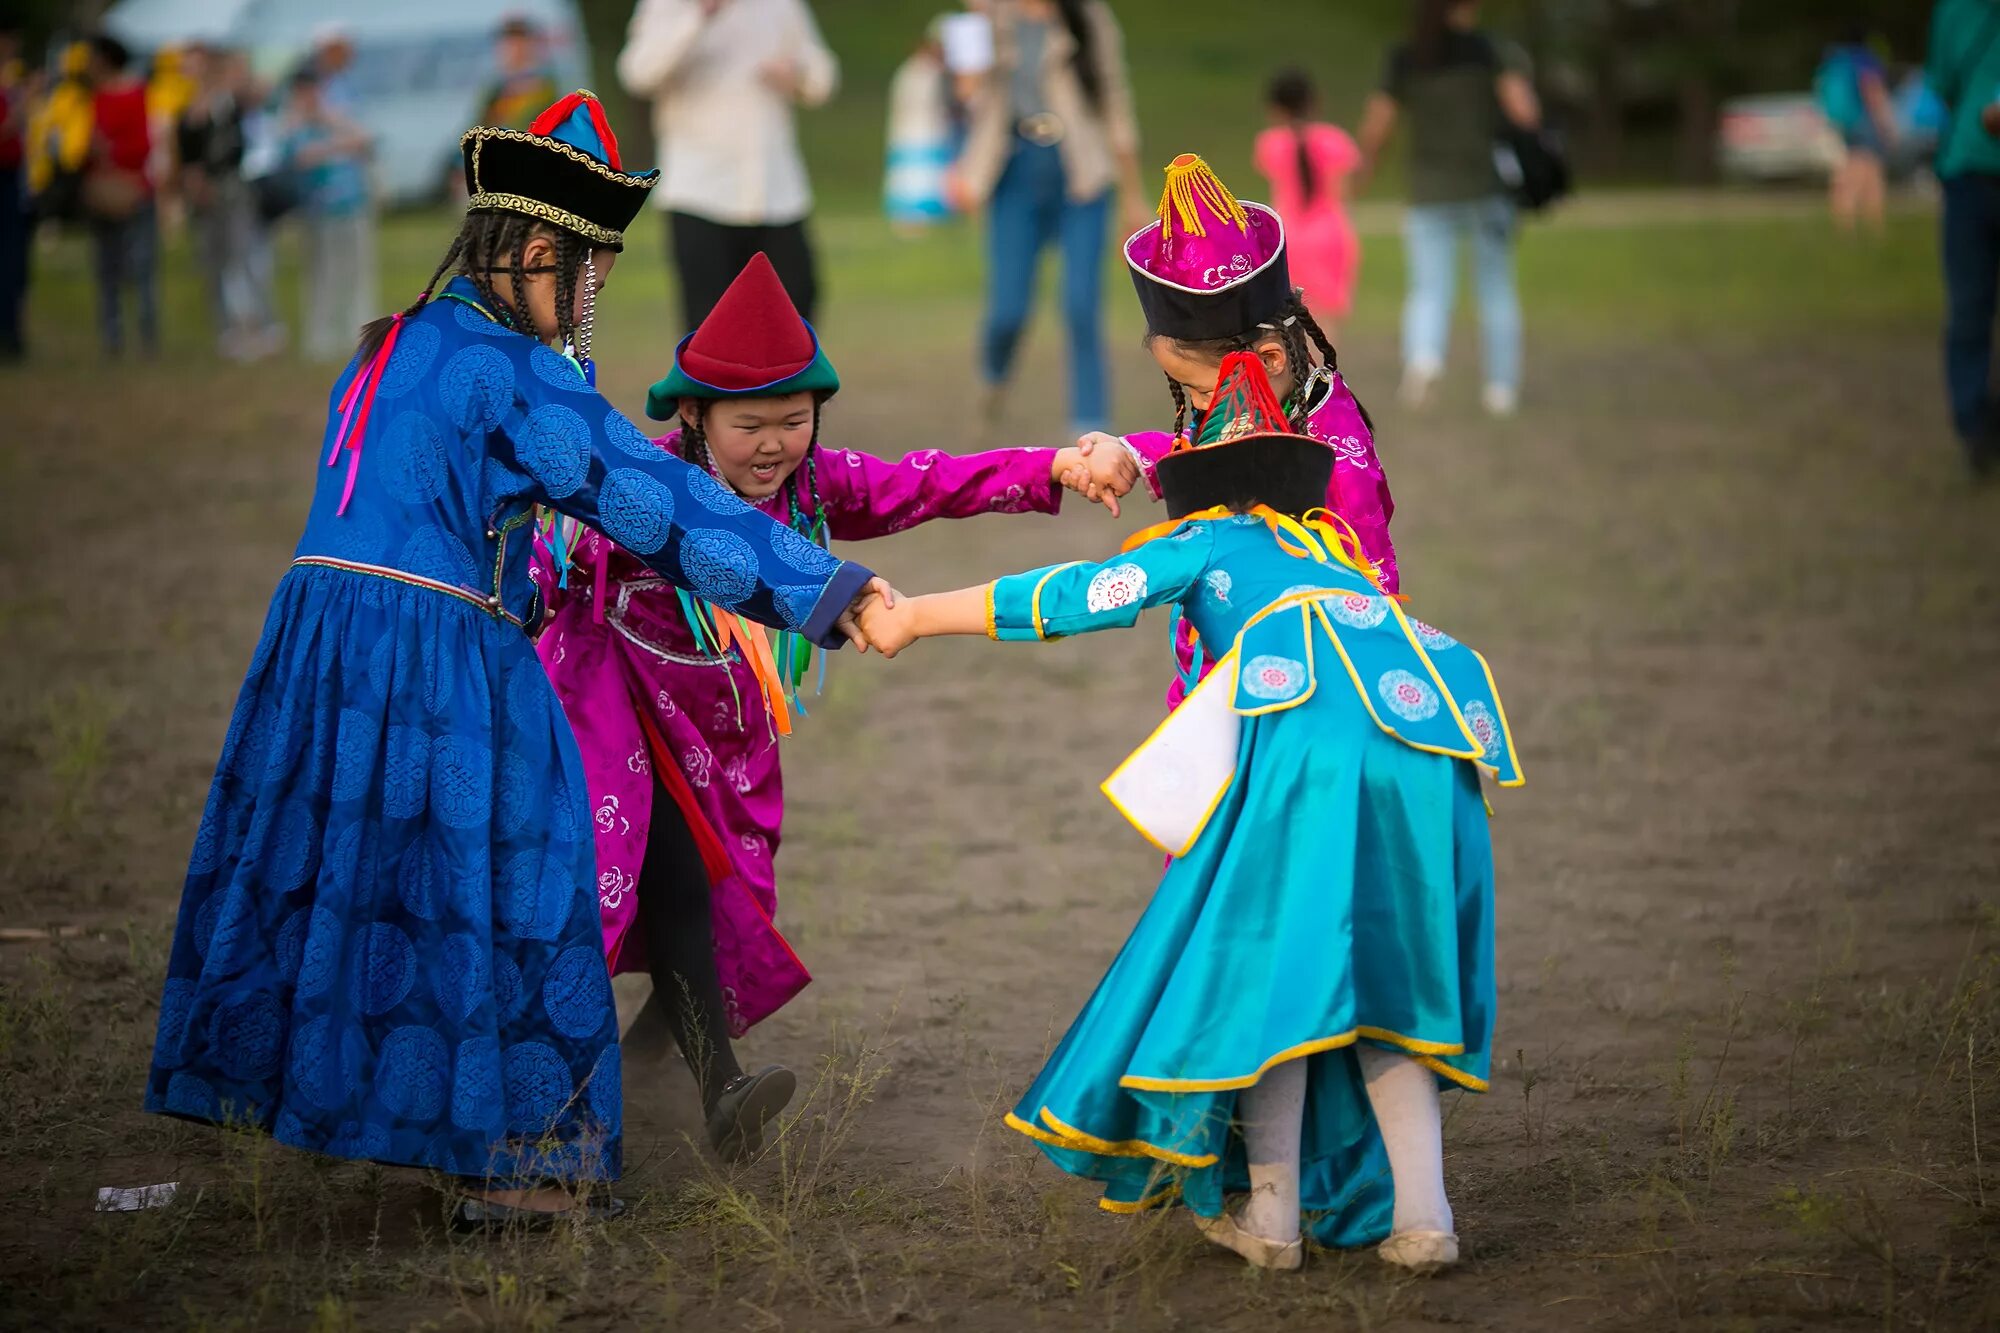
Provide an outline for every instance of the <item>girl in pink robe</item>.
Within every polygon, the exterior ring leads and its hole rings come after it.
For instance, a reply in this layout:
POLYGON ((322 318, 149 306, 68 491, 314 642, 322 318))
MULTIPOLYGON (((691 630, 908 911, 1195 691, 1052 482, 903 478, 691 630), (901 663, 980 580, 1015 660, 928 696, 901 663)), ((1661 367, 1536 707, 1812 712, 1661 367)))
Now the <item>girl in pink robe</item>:
MULTIPOLYGON (((1146 346, 1165 376, 1176 411, 1173 431, 1089 436, 1078 442, 1083 452, 1123 449, 1138 462, 1156 499, 1160 493, 1153 466, 1183 437, 1197 436, 1227 354, 1248 350, 1260 358, 1293 430, 1333 446, 1337 459, 1325 507, 1353 529, 1381 587, 1392 595, 1400 590, 1400 574, 1388 527, 1395 507, 1374 443, 1372 422, 1338 371, 1335 347, 1306 304, 1305 293, 1291 284, 1287 231, 1277 212, 1264 205, 1238 201, 1199 157, 1183 154, 1170 164, 1158 219, 1129 238, 1123 248, 1147 325, 1146 346)), ((1167 694, 1170 711, 1214 664, 1183 619, 1174 628, 1179 673, 1167 694)))
MULTIPOLYGON (((783 799, 776 724, 758 674, 740 650, 697 641, 679 592, 640 560, 593 532, 568 549, 566 577, 547 559, 540 580, 551 609, 538 649, 579 744, 594 822, 603 939, 611 972, 652 971, 655 1001, 700 1084, 711 1142, 725 1158, 756 1150, 762 1126, 792 1095, 793 1076, 775 1065, 745 1076, 730 1043, 797 995, 811 976, 777 929, 774 860, 782 835, 783 799), (659 809, 662 793, 678 808, 659 809)), ((797 534, 796 561, 815 555, 813 535, 847 541, 885 536, 933 519, 996 513, 1056 513, 1064 485, 1101 497, 1122 495, 1137 481, 1137 466, 1117 450, 1004 449, 963 458, 925 449, 896 462, 816 444, 820 409, 839 381, 767 266, 752 263, 678 354, 674 371, 649 397, 649 415, 695 422, 652 443, 700 469, 709 483, 695 498, 712 509, 753 505, 797 534), (797 332, 797 345, 764 346, 773 327, 797 332)))

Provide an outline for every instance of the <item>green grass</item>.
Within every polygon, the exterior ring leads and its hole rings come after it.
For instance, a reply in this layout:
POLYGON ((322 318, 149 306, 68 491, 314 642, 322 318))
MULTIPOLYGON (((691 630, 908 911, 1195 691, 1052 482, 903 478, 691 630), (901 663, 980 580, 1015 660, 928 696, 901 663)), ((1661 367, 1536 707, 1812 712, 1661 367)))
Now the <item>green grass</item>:
MULTIPOLYGON (((1778 334, 1849 335, 1914 332, 1934 326, 1942 315, 1933 219, 1920 215, 1898 216, 1881 244, 1842 239, 1815 213, 1613 227, 1536 220, 1523 228, 1519 273, 1530 338, 1588 339, 1610 332, 1729 340, 1778 334)), ((912 356, 940 358, 930 373, 968 378, 984 266, 979 231, 967 223, 913 239, 897 237, 873 214, 834 211, 816 220, 828 307, 821 323, 837 360, 858 341, 909 346, 912 356)), ((663 374, 679 329, 659 219, 642 218, 601 305, 600 353, 622 364, 636 359, 663 374)), ((67 238, 42 253, 32 305, 38 339, 65 357, 94 354, 87 253, 79 240, 67 238)), ((1340 341, 1392 339, 1399 319, 1404 273, 1400 238, 1367 236, 1356 306, 1340 341)), ((406 301, 427 276, 453 225, 450 216, 432 211, 386 218, 381 244, 385 301, 406 301)), ((166 260, 165 325, 171 355, 206 356, 205 318, 185 247, 175 247, 166 260)), ((1110 334, 1120 344, 1137 341, 1141 326, 1123 266, 1108 246, 1104 276, 1110 334)), ((297 279, 288 261, 280 283, 281 304, 295 310, 297 279)), ((1460 322, 1471 324, 1468 273, 1461 284, 1460 322)), ((1056 335, 1044 300, 1042 337, 1056 335)))

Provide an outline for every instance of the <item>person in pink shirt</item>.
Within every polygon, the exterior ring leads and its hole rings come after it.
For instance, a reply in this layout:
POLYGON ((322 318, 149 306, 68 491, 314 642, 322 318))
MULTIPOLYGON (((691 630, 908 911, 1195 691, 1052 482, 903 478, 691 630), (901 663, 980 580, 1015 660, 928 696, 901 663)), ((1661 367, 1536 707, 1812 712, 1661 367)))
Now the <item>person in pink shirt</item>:
MULTIPOLYGON (((696 1075, 711 1147, 727 1160, 757 1152, 764 1126, 793 1096, 796 1077, 779 1065, 744 1073, 731 1042, 786 1003, 810 981, 809 973, 775 926, 774 856, 781 842, 783 798, 778 746, 808 667, 796 636, 784 635, 773 650, 755 629, 712 614, 605 537, 554 531, 537 579, 553 611, 537 647, 579 743, 593 816, 604 943, 610 972, 649 971, 655 993, 627 1040, 643 1043, 663 1024, 696 1075)), ((838 388, 837 374, 761 251, 677 351, 673 371, 649 393, 648 415, 682 424, 655 442, 636 435, 623 448, 667 450, 697 468, 696 502, 725 514, 753 506, 788 526, 787 559, 807 571, 822 559, 824 541, 878 538, 941 517, 1057 512, 1063 487, 1088 491, 1112 510, 1138 479, 1137 461, 1119 450, 1002 449, 963 457, 922 449, 895 463, 817 442, 822 407, 838 388)))
MULTIPOLYGON (((1196 435, 1212 400, 1224 358, 1232 352, 1252 351, 1261 361, 1294 429, 1333 447, 1337 460, 1324 506, 1352 530, 1380 588, 1393 595, 1400 590, 1400 573, 1389 529, 1395 506, 1374 442, 1372 421, 1339 373, 1334 345, 1291 280, 1286 231, 1279 214, 1265 205, 1237 200, 1199 157, 1183 153, 1170 164, 1158 219, 1129 238, 1123 248, 1147 326, 1147 348, 1164 374, 1176 409, 1173 431, 1083 436, 1077 446, 1087 461, 1101 452, 1124 452, 1135 460, 1155 498, 1161 494, 1153 466, 1196 435)), ((1172 710, 1213 664, 1184 621, 1175 626, 1175 643, 1180 672, 1166 696, 1172 710)))
POLYGON ((1293 280, 1304 290, 1306 302, 1323 325, 1343 320, 1350 310, 1360 262, 1360 244, 1346 210, 1347 180, 1363 161, 1356 143, 1342 128, 1315 120, 1319 99, 1310 75, 1296 68, 1282 71, 1272 79, 1266 96, 1272 125, 1257 136, 1252 154, 1256 169, 1270 184, 1274 204, 1286 227, 1288 257, 1293 280))

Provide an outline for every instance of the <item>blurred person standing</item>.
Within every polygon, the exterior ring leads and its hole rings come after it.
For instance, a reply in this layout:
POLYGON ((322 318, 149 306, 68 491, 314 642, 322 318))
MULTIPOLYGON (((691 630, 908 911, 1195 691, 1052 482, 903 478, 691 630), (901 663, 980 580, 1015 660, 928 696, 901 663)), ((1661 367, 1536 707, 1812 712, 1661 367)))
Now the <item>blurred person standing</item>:
POLYGON ((256 197, 243 172, 248 136, 246 124, 256 101, 245 61, 234 52, 194 47, 187 52, 187 68, 195 90, 174 126, 180 193, 188 208, 196 258, 203 272, 219 350, 227 359, 253 359, 276 352, 285 341, 271 304, 269 244, 258 214, 256 197))
POLYGON ((1843 140, 1843 154, 1829 181, 1829 206, 1835 222, 1842 230, 1852 232, 1863 222, 1878 236, 1886 226, 1887 163, 1898 142, 1895 108, 1890 95, 1885 64, 1869 43, 1865 25, 1848 25, 1840 41, 1828 48, 1814 79, 1814 99, 1843 140))
POLYGON ((962 209, 984 203, 987 210, 987 282, 980 369, 986 385, 985 413, 989 424, 997 418, 1031 307, 1039 257, 1049 245, 1059 246, 1063 257, 1061 308, 1067 332, 1070 425, 1079 435, 1107 425, 1110 397, 1102 323, 1102 266, 1114 193, 1123 193, 1128 231, 1150 222, 1137 182, 1138 135, 1120 26, 1104 0, 997 0, 991 5, 994 61, 973 92, 969 137, 954 174, 953 194, 962 209))
POLYGON ((12 21, 0 20, 0 365, 19 361, 26 355, 23 316, 28 279, 30 227, 25 168, 25 145, 32 89, 21 56, 21 31, 12 21))
POLYGON ((884 196, 885 210, 893 227, 901 234, 915 234, 951 215, 945 188, 946 176, 955 155, 952 80, 945 62, 937 22, 927 27, 915 51, 897 68, 890 83, 884 196))
POLYGON ((1932 16, 1926 77, 1948 113, 1935 165, 1943 187, 1942 254, 1947 302, 1944 359, 1951 414, 1973 476, 1986 477, 2000 464, 2000 422, 1994 410, 1991 373, 1997 288, 2000 284, 2000 0, 1940 0, 1932 16))
POLYGON ((81 216, 81 183, 91 155, 93 127, 93 96, 87 77, 90 50, 87 42, 74 42, 64 49, 59 63, 58 76, 48 93, 30 108, 25 146, 28 195, 36 221, 76 222, 81 216))
POLYGON ((101 34, 91 39, 86 76, 92 90, 92 149, 82 184, 82 206, 92 235, 102 342, 107 355, 118 356, 124 351, 123 290, 133 289, 140 346, 148 356, 158 354, 157 225, 155 183, 150 173, 152 139, 146 85, 131 72, 132 54, 118 39, 101 34))
POLYGON ((485 95, 480 124, 524 132, 542 110, 561 96, 561 90, 548 59, 543 32, 532 18, 517 14, 506 17, 497 31, 495 57, 499 75, 485 95))
POLYGON ((640 0, 616 67, 621 84, 635 97, 652 101, 655 137, 665 173, 653 200, 669 217, 669 257, 678 275, 685 328, 695 328, 754 254, 766 252, 798 312, 810 323, 815 316, 818 291, 816 262, 806 224, 814 201, 796 137, 795 106, 818 107, 833 94, 839 69, 804 0, 640 0))
POLYGON ((283 158, 288 170, 297 173, 303 184, 304 283, 303 350, 311 360, 342 361, 350 355, 357 331, 375 313, 377 284, 374 208, 366 166, 373 145, 368 135, 350 118, 327 101, 320 76, 309 67, 292 76, 283 132, 283 158))
POLYGON ((1293 67, 1275 75, 1267 90, 1267 112, 1272 125, 1257 136, 1253 154, 1255 168, 1272 184, 1272 202, 1284 224, 1289 268, 1316 319, 1330 331, 1349 313, 1360 261, 1360 244, 1346 209, 1347 181, 1362 162, 1358 147, 1343 129, 1317 120, 1318 94, 1309 73, 1293 67))
POLYGON ((320 100, 329 108, 344 115, 352 115, 357 105, 352 89, 351 71, 355 58, 354 40, 345 27, 337 22, 326 22, 317 27, 312 35, 307 66, 317 77, 320 100))
POLYGON ((1363 181, 1372 174, 1400 121, 1408 121, 1409 167, 1405 238, 1409 275, 1403 327, 1403 399, 1409 406, 1423 406, 1443 373, 1454 305, 1459 242, 1470 242, 1479 306, 1485 369, 1484 407, 1493 416, 1512 415, 1519 401, 1522 325, 1515 273, 1516 206, 1496 166, 1495 145, 1508 121, 1520 129, 1536 129, 1541 115, 1526 53, 1514 44, 1479 28, 1479 0, 1418 0, 1412 37, 1390 50, 1381 88, 1368 101, 1359 135, 1363 181))
POLYGON ((175 44, 162 47, 154 53, 146 79, 147 105, 153 154, 148 166, 150 176, 163 187, 159 192, 162 223, 170 235, 176 234, 183 220, 185 201, 179 198, 177 187, 177 136, 174 129, 196 92, 196 77, 192 66, 199 59, 192 46, 175 44))

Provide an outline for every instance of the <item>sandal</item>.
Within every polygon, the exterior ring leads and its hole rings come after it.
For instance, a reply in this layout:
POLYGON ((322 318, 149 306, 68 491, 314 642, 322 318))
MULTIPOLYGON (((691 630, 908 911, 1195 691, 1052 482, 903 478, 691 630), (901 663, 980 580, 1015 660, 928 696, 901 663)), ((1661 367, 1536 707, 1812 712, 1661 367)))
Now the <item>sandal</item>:
POLYGON ((737 1162, 753 1157, 761 1151, 763 1128, 788 1105, 796 1090, 796 1076, 787 1067, 772 1065, 752 1074, 740 1074, 724 1086, 706 1120, 707 1137, 714 1151, 726 1162, 737 1162))

